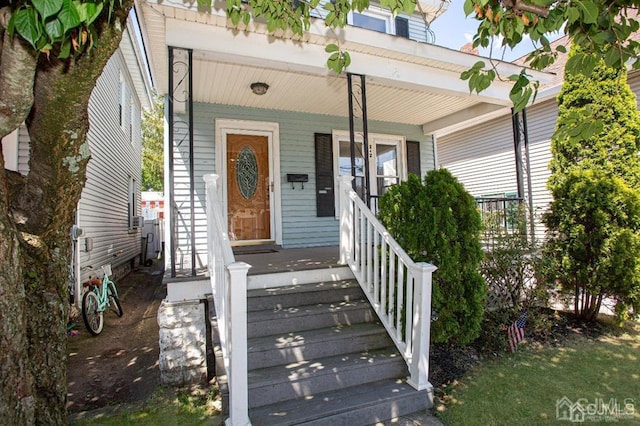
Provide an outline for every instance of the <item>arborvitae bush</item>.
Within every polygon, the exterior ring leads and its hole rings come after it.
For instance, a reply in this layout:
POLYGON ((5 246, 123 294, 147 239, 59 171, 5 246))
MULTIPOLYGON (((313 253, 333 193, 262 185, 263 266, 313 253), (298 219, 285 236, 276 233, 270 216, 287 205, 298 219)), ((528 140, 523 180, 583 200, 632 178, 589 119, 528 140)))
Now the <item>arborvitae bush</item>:
POLYGON ((562 289, 573 294, 576 314, 585 319, 595 320, 604 297, 616 300, 618 314, 621 319, 630 306, 640 307, 640 125, 640 115, 637 109, 635 97, 627 83, 625 71, 607 68, 603 61, 599 61, 589 76, 567 74, 559 97, 559 114, 556 132, 551 142, 553 156, 550 165, 552 173, 548 183, 554 199, 544 220, 548 230, 548 240, 545 251, 554 264, 552 277, 562 289), (576 129, 585 124, 591 127, 591 133, 576 133, 576 129))
POLYGON ((478 337, 482 321, 487 284, 477 270, 483 255, 480 240, 482 221, 474 199, 454 177, 445 169, 430 171, 421 183, 420 177, 411 174, 407 181, 392 187, 381 197, 379 204, 379 219, 415 262, 429 262, 439 267, 433 276, 432 307, 438 318, 432 323, 431 337, 434 342, 454 342, 465 344, 478 337))

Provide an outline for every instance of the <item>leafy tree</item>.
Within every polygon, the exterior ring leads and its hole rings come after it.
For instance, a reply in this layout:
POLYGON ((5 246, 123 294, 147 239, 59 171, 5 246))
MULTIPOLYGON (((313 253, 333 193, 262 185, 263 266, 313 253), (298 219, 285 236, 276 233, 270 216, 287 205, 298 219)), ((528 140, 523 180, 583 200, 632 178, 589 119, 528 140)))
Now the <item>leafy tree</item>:
POLYGON ((164 177, 164 152, 163 148, 164 144, 164 108, 162 100, 157 99, 150 111, 145 111, 142 124, 142 190, 148 190, 163 191, 164 177))
POLYGON ((119 45, 132 0, 114 0, 75 2, 64 0, 35 0, 3 2, 0 14, 0 137, 4 137, 25 121, 30 137, 30 173, 26 176, 0 168, 0 326, 0 352, 2 356, 0 371, 0 418, 3 424, 65 424, 67 340, 65 330, 68 314, 69 232, 74 221, 74 214, 85 180, 89 151, 86 140, 88 125, 87 109, 91 92, 105 65, 119 45))
MULTIPOLYGON (((544 219, 549 231, 546 253, 555 263, 555 278, 564 290, 574 293, 576 314, 585 319, 594 320, 598 313, 604 297, 617 299, 622 313, 624 307, 633 304, 638 306, 640 290, 640 195, 638 191, 640 180, 640 117, 636 105, 635 97, 626 83, 626 71, 607 67, 604 61, 599 61, 590 77, 579 75, 567 75, 559 98, 559 115, 556 134, 552 140, 553 157, 550 166, 552 173, 548 183, 554 199, 544 219), (570 136, 576 120, 603 124, 589 126, 590 132, 577 140, 570 136)), ((572 55, 580 54, 580 48, 572 48, 572 55)))
POLYGON ((465 344, 478 336, 482 320, 487 285, 477 270, 483 255, 480 243, 482 222, 474 199, 446 169, 430 171, 422 181, 415 175, 410 175, 407 181, 392 187, 379 200, 379 219, 415 262, 425 261, 437 265, 439 270, 433 275, 432 305, 439 318, 432 324, 431 335, 434 342, 456 341, 465 344))
MULTIPOLYGON (((564 31, 570 38, 572 44, 582 48, 566 64, 565 75, 577 73, 587 75, 593 71, 599 57, 603 58, 607 66, 623 70, 627 62, 633 59, 633 68, 640 68, 640 61, 635 60, 640 52, 640 43, 631 36, 640 29, 637 12, 640 0, 584 0, 578 1, 556 0, 465 0, 464 7, 465 13, 479 19, 479 25, 472 46, 493 46, 493 40, 500 39, 503 48, 513 48, 529 38, 536 50, 526 59, 533 69, 543 70, 553 63, 560 53, 565 53, 564 45, 553 49, 548 39, 549 34, 564 31)), ((537 89, 537 83, 530 80, 524 69, 519 75, 505 76, 515 82, 510 96, 518 110, 525 106, 537 89)), ((494 71, 494 66, 486 67, 484 62, 480 62, 463 76, 469 80, 470 90, 481 92, 499 75, 494 71)), ((581 121, 575 124, 582 133, 581 121)))

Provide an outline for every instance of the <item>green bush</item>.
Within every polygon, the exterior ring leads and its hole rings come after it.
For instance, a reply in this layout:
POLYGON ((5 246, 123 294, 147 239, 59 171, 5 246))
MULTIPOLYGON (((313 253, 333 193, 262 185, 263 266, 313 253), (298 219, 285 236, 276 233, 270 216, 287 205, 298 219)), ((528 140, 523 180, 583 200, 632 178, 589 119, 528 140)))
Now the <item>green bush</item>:
POLYGON ((562 183, 554 186, 554 200, 544 219, 549 229, 549 238, 544 252, 555 262, 556 278, 564 291, 574 292, 576 314, 585 319, 594 320, 598 314, 603 298, 610 297, 618 301, 619 317, 631 306, 638 306, 640 285, 640 193, 627 186, 623 180, 600 171, 592 170, 574 170, 563 179, 562 183))
MULTIPOLYGON (((631 305, 637 309, 640 302, 640 145, 640 117, 634 95, 627 83, 625 71, 607 68, 603 61, 599 61, 590 75, 567 74, 558 98, 559 114, 556 131, 551 142, 553 156, 550 165, 552 173, 547 183, 554 199, 544 219, 548 229, 548 242, 546 252, 555 265, 555 278, 563 290, 573 293, 575 313, 587 321, 595 319, 604 298, 613 298, 617 303, 616 310, 619 319, 623 319, 631 305), (575 131, 578 123, 597 123, 587 135, 575 131)), ((577 53, 574 45, 571 54, 577 53)))
POLYGON ((433 276, 432 307, 438 318, 432 325, 431 337, 434 342, 455 342, 466 344, 478 336, 481 326, 487 285, 477 269, 483 256, 479 237, 482 230, 481 218, 474 199, 446 169, 430 171, 422 182, 416 175, 410 175, 407 181, 392 187, 381 198, 379 204, 379 219, 415 262, 429 262, 439 267, 433 276))

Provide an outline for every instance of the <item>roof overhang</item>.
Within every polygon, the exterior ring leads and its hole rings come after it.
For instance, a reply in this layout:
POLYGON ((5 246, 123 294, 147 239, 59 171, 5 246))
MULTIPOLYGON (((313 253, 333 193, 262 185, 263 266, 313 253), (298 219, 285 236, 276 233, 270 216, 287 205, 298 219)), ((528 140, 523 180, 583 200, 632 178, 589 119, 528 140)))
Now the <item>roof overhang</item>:
MULTIPOLYGON (((200 102, 344 116, 348 115, 346 80, 344 75, 337 76, 327 69, 325 46, 330 43, 337 43, 351 54, 352 60, 348 72, 366 75, 366 88, 368 119, 373 120, 421 125, 426 133, 433 133, 457 120, 512 106, 508 94, 511 86, 508 82, 496 81, 480 95, 469 93, 467 82, 460 79, 460 73, 482 59, 477 56, 437 46, 353 27, 333 31, 325 27, 321 19, 314 20, 309 31, 301 37, 285 32, 269 35, 264 24, 253 22, 245 29, 232 29, 223 11, 202 12, 182 6, 145 2, 138 5, 143 37, 150 57, 149 62, 159 94, 167 93, 168 75, 168 46, 193 50, 193 101, 200 102), (250 84, 258 80, 270 85, 267 95, 255 96, 249 89, 250 84)), ((498 61, 495 68, 503 76, 519 73, 523 67, 498 61)), ((529 70, 533 77, 542 81, 549 81, 549 75, 529 70)))

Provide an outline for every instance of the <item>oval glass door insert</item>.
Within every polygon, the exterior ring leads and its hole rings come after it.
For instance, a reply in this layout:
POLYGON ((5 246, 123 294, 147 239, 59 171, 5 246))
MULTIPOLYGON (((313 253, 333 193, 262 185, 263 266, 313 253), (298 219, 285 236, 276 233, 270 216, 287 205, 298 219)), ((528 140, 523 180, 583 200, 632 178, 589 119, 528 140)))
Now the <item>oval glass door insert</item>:
POLYGON ((240 194, 247 200, 252 198, 257 190, 258 180, 258 168, 256 154, 252 147, 248 146, 244 146, 238 154, 236 168, 237 178, 237 182, 240 194))

